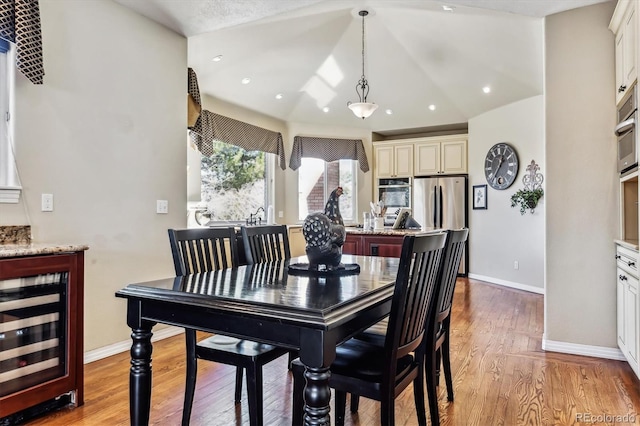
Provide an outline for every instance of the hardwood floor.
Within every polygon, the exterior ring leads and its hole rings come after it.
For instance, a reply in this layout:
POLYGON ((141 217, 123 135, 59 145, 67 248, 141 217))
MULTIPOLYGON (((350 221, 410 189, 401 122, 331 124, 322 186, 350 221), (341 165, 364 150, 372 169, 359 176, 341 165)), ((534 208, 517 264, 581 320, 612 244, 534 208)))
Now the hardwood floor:
MULTIPOLYGON (((541 351, 543 327, 543 296, 501 287, 473 280, 459 279, 455 294, 451 343, 455 396, 455 402, 447 402, 444 378, 438 391, 441 425, 564 425, 594 423, 601 425, 623 424, 640 424, 640 383, 626 362, 541 351)), ((128 387, 129 353, 124 353, 86 365, 85 380, 85 405, 79 408, 65 409, 29 423, 29 425, 129 425, 128 387)), ((199 371, 191 425, 249 425, 246 399, 237 407, 233 402, 235 368, 199 360, 199 371)), ((151 423, 155 425, 180 425, 184 385, 184 336, 180 335, 154 344, 151 423)), ((289 425, 291 421, 291 402, 292 380, 287 371, 287 356, 282 357, 264 367, 264 425, 289 425)), ((379 403, 362 398, 358 415, 352 415, 347 411, 347 425, 379 425, 379 403)), ((396 425, 417 425, 412 391, 409 387, 396 401, 396 425)))

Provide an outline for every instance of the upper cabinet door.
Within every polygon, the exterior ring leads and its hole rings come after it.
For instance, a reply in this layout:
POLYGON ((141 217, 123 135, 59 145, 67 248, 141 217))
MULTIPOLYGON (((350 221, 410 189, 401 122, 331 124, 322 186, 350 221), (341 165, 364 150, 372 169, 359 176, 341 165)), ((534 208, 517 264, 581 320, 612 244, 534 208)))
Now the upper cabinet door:
POLYGON ((616 103, 619 103, 637 79, 637 60, 638 56, 637 49, 637 37, 638 17, 636 9, 637 5, 637 1, 629 1, 627 2, 619 1, 616 7, 612 18, 609 27, 615 35, 615 65, 616 103))
POLYGON ((394 150, 393 146, 379 146, 374 149, 375 157, 375 161, 376 167, 375 172, 378 177, 392 177, 395 171, 394 164, 394 150))
POLYGON ((467 172, 467 141, 465 139, 456 141, 442 142, 441 149, 441 171, 446 174, 465 173, 467 172))
POLYGON ((395 159, 395 177, 413 177, 413 143, 408 145, 398 145, 394 147, 395 159))
POLYGON ((415 148, 416 152, 415 163, 415 168, 416 176, 431 175, 440 173, 440 142, 435 143, 416 143, 415 148))

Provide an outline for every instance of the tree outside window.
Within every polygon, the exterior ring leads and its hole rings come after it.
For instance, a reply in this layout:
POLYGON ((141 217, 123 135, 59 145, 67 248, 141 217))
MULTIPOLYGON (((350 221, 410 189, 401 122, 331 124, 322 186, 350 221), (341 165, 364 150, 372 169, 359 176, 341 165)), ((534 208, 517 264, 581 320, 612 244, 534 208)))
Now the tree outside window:
MULTIPOLYGON (((268 195, 268 172, 267 161, 273 161, 274 156, 260 151, 247 151, 237 146, 215 141, 213 148, 214 153, 209 157, 201 157, 201 200, 206 203, 210 219, 215 221, 222 220, 244 220, 261 207, 266 210, 268 195)), ((261 217, 266 220, 266 214, 261 217)))

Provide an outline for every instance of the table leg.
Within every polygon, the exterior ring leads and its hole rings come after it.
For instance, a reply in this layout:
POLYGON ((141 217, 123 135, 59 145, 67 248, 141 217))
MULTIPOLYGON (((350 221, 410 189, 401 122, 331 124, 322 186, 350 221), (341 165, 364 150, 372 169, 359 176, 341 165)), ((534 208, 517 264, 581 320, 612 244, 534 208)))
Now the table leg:
POLYGON ((304 422, 304 426, 330 425, 330 400, 331 392, 329 384, 330 372, 328 367, 315 368, 306 366, 305 373, 306 384, 304 392, 305 407, 304 422))
POLYGON ((149 425, 151 394, 152 372, 151 360, 152 350, 151 338, 152 334, 151 329, 153 324, 143 321, 139 328, 132 328, 132 336, 130 379, 129 383, 130 391, 129 397, 130 401, 130 424, 133 426, 149 425))

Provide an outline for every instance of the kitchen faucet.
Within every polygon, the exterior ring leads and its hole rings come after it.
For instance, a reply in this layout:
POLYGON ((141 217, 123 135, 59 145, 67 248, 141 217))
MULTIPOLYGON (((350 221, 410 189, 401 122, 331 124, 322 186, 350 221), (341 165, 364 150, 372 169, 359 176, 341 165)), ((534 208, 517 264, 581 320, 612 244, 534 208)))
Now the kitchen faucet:
POLYGON ((250 218, 246 220, 246 224, 249 226, 250 225, 257 225, 255 224, 261 225, 262 221, 262 217, 258 217, 258 214, 262 211, 264 214, 264 209, 263 207, 259 207, 256 211, 255 213, 250 213, 250 218))

